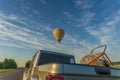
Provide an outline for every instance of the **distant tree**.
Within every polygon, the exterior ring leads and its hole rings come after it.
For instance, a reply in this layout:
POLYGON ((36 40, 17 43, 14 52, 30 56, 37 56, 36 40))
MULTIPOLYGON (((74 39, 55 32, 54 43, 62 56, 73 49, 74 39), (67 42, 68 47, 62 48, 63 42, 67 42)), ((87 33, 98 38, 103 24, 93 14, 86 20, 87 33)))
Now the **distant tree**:
POLYGON ((30 67, 31 63, 30 59, 28 62, 27 60, 25 67, 28 68, 30 67))
POLYGON ((17 65, 15 61, 13 60, 15 59, 9 59, 9 68, 15 68, 13 69, 17 68, 17 65))
POLYGON ((15 61, 13 60, 15 59, 8 59, 6 58, 3 62, 3 68, 6 69, 13 69, 17 68, 17 65, 15 61))
POLYGON ((3 62, 3 68, 5 69, 9 69, 9 60, 6 58, 3 62))
POLYGON ((0 69, 4 68, 3 67, 3 63, 1 61, 0 63, 0 69))

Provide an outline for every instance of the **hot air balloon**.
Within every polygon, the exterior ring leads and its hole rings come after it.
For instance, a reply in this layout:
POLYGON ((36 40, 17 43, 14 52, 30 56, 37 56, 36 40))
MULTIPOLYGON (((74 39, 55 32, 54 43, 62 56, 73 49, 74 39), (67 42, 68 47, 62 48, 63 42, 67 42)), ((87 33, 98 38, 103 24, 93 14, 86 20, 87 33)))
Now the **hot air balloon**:
POLYGON ((61 28, 57 28, 53 30, 53 36, 54 36, 56 40, 60 42, 62 38, 63 38, 65 33, 63 29, 61 28))

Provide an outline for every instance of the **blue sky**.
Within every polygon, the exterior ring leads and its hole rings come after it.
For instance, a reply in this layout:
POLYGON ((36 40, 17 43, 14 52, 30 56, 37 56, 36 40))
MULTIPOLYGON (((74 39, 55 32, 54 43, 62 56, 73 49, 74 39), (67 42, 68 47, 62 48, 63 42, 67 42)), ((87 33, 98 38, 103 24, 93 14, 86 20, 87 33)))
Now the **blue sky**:
POLYGON ((120 61, 120 57, 119 59, 120 53, 120 39, 119 35, 120 29, 120 0, 0 0, 0 58, 1 62, 4 58, 14 58, 17 62, 19 66, 23 66, 26 61, 31 59, 35 52, 39 49, 49 50, 53 51, 62 52, 75 55, 77 63, 78 62, 79 62, 82 56, 83 56, 89 53, 91 49, 99 45, 101 45, 105 44, 108 46, 107 53, 111 60, 114 61, 120 61), (65 35, 60 45, 57 42, 54 38, 51 31, 58 27, 63 28, 65 31, 65 35))

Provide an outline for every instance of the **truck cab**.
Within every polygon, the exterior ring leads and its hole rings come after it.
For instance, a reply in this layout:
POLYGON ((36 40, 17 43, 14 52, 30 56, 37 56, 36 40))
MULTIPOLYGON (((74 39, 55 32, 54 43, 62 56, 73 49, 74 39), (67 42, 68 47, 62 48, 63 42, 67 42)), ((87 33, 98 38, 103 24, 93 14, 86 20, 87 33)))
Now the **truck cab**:
POLYGON ((34 74, 35 69, 37 66, 41 66, 47 64, 53 63, 64 64, 75 64, 75 59, 73 55, 66 54, 62 53, 49 51, 44 50, 40 50, 36 52, 32 59, 32 60, 31 64, 27 67, 25 71, 24 70, 23 80, 28 80, 26 79, 32 80, 30 79, 36 76, 33 76, 34 74))

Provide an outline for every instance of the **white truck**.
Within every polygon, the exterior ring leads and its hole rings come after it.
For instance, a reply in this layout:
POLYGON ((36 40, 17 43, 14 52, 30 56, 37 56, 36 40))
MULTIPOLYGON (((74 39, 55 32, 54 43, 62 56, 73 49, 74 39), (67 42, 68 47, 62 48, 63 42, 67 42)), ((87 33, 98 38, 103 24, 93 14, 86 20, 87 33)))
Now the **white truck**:
MULTIPOLYGON (((120 80, 120 69, 112 68, 108 66, 106 66, 107 64, 104 66, 100 66, 85 64, 77 64, 75 63, 75 59, 73 55, 65 54, 56 52, 41 50, 39 50, 33 57, 31 65, 25 70, 23 76, 23 80, 120 80)), ((95 59, 98 59, 98 55, 94 60, 92 60, 93 63, 95 59)), ((93 48, 92 52, 94 50, 93 48)), ((101 59, 100 61, 102 61, 101 59)), ((105 52, 105 49, 104 50, 105 52)))

